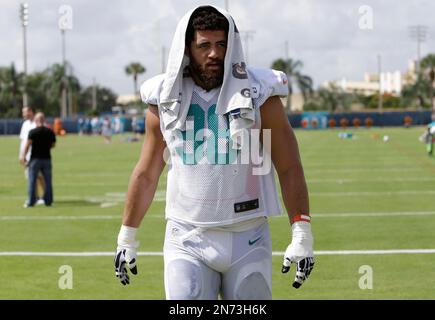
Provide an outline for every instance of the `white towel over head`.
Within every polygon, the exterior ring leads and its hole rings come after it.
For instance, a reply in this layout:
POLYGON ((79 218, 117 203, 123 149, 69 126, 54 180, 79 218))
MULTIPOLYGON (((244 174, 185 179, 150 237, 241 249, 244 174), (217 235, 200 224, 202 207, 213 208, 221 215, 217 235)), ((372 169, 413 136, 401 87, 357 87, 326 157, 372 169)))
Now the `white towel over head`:
MULTIPOLYGON (((240 136, 242 131, 253 127, 255 122, 255 112, 251 96, 251 87, 249 81, 239 32, 230 14, 221 8, 213 7, 218 11, 228 20, 229 25, 226 54, 224 64, 224 76, 216 107, 216 113, 221 115, 229 114, 229 124, 230 134, 234 141, 233 148, 240 148, 237 137, 240 136)), ((185 39, 188 23, 193 12, 204 6, 200 6, 188 12, 180 21, 177 26, 172 42, 166 71, 160 95, 160 107, 163 109, 161 113, 164 126, 166 130, 174 129, 185 130, 185 123, 189 108, 193 90, 193 86, 192 81, 183 81, 184 77, 185 69, 189 64, 189 58, 186 53, 185 46, 185 39)))

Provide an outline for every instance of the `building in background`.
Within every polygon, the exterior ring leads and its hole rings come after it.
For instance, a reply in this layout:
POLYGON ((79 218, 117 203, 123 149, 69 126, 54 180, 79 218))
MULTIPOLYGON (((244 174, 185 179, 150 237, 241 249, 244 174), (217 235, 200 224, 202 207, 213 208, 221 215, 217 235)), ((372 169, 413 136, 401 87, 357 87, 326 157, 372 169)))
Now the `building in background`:
POLYGON ((371 73, 365 72, 363 81, 358 81, 348 80, 344 78, 340 80, 326 82, 321 86, 327 88, 332 85, 348 93, 355 93, 365 95, 367 96, 379 93, 379 89, 383 93, 390 94, 394 96, 400 96, 403 86, 414 83, 416 79, 416 61, 409 61, 408 68, 404 73, 397 70, 392 72, 371 73))
POLYGON ((138 102, 138 99, 136 95, 132 94, 126 94, 124 95, 119 95, 117 98, 116 103, 119 105, 125 105, 133 103, 138 102))

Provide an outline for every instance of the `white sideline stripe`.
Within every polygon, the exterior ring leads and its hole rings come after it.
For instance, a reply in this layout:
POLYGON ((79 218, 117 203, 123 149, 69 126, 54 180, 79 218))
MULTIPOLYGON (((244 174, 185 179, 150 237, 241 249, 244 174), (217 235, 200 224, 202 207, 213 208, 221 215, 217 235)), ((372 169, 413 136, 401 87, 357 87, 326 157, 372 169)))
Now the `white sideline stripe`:
MULTIPOLYGON (((43 256, 64 257, 86 257, 109 256, 115 256, 115 251, 113 252, 0 252, 0 256, 43 256)), ((163 252, 138 252, 137 254, 140 256, 163 256, 163 252)))
MULTIPOLYGON (((121 220, 122 216, 120 215, 91 215, 87 216, 0 216, 0 221, 19 221, 42 220, 110 220, 117 219, 121 220)), ((319 218, 342 217, 373 217, 396 216, 428 216, 435 215, 435 211, 428 211, 426 212, 388 212, 366 213, 319 213, 311 214, 311 217, 319 218)), ((145 216, 148 218, 156 218, 163 219, 165 215, 161 214, 150 214, 145 216)), ((287 218, 285 215, 280 216, 287 218)))
MULTIPOLYGON (((343 192, 310 192, 309 195, 311 196, 328 197, 333 197, 374 196, 389 196, 412 195, 435 195, 435 190, 405 190, 403 191, 381 191, 377 192, 367 191, 343 192)), ((111 204, 108 206, 115 205, 120 202, 124 202, 125 197, 115 196, 117 197, 89 197, 67 196, 59 196, 55 199, 64 200, 73 200, 86 201, 90 203, 106 203, 102 205, 107 207, 106 202, 111 204)), ((157 191, 153 200, 157 202, 162 202, 166 200, 166 191, 157 191)), ((7 196, 1 197, 0 195, 0 200, 23 199, 23 196, 7 196)))
POLYGON ((340 217, 371 217, 398 216, 420 216, 435 215, 435 211, 428 211, 426 212, 389 212, 367 213, 325 213, 311 214, 312 217, 319 218, 340 217))
MULTIPOLYGON (((325 255, 372 255, 395 254, 435 254, 435 249, 393 249, 391 250, 347 250, 325 251, 314 251, 314 256, 325 255)), ((41 256, 64 257, 81 257, 114 256, 115 252, 0 252, 0 256, 41 256)), ((137 252, 138 256, 163 256, 163 252, 137 252)), ((273 251, 272 254, 274 256, 283 256, 284 252, 273 251)))
POLYGON ((97 215, 93 216, 0 216, 0 220, 9 220, 7 221, 14 220, 22 220, 26 221, 31 220, 106 220, 117 219, 121 220, 123 216, 119 215, 115 216, 116 215, 97 215))
MULTIPOLYGON (((314 251, 314 255, 365 255, 388 254, 431 254, 435 253, 435 249, 393 249, 389 250, 349 250, 327 251, 314 251)), ((284 255, 284 252, 273 252, 272 255, 284 255)))
POLYGON ((340 184, 345 183, 368 182, 384 182, 388 183, 395 182, 419 182, 424 181, 426 182, 431 181, 435 181, 435 177, 433 178, 418 177, 414 178, 387 178, 383 177, 385 178, 362 179, 351 179, 345 178, 341 179, 337 178, 321 179, 307 179, 305 180, 309 183, 336 183, 340 184))
POLYGON ((325 196, 329 197, 344 196, 385 196, 408 195, 430 195, 435 194, 435 190, 408 190, 406 191, 390 191, 382 192, 384 191, 376 192, 367 192, 363 191, 359 192, 310 192, 309 195, 312 196, 325 196))
POLYGON ((381 168, 377 167, 369 168, 348 168, 326 169, 314 169, 309 166, 304 166, 304 170, 307 174, 320 172, 321 173, 328 172, 332 173, 336 172, 340 173, 345 172, 396 172, 413 172, 424 171, 425 169, 421 167, 411 168, 381 168))

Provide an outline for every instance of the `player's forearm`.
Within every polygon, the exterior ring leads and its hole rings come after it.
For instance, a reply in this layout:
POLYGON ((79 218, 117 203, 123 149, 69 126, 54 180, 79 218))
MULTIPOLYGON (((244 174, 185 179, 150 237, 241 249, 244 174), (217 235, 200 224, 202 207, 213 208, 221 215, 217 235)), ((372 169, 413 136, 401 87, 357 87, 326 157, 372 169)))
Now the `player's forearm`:
POLYGON ((152 203, 158 183, 158 179, 147 177, 146 172, 140 170, 136 168, 133 172, 131 176, 127 194, 122 224, 128 226, 138 228, 145 214, 152 203))
POLYGON ((26 154, 24 153, 26 144, 22 142, 21 143, 19 151, 19 156, 18 158, 20 159, 26 154))
POLYGON ((32 141, 30 140, 28 140, 25 146, 24 151, 22 155, 24 158, 27 155, 30 149, 31 143, 32 145, 32 141))
POLYGON ((302 167, 300 164, 298 164, 279 174, 279 178, 281 189, 282 197, 288 214, 290 219, 293 215, 300 214, 309 214, 309 199, 307 186, 304 175, 302 167))

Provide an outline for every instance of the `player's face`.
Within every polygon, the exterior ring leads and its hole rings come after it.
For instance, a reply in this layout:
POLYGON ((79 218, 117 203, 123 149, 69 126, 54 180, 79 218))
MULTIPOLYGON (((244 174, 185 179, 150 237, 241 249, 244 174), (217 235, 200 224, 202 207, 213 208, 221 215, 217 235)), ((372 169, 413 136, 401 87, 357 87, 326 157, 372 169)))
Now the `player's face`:
POLYGON ((227 36, 225 30, 205 30, 203 31, 195 31, 194 38, 190 45, 190 65, 193 77, 197 83, 199 85, 205 89, 210 90, 221 85, 223 81, 224 69, 224 62, 227 45, 227 36))
POLYGON ((32 111, 29 108, 25 107, 23 108, 22 109, 22 115, 23 119, 27 120, 32 119, 34 115, 32 111))

